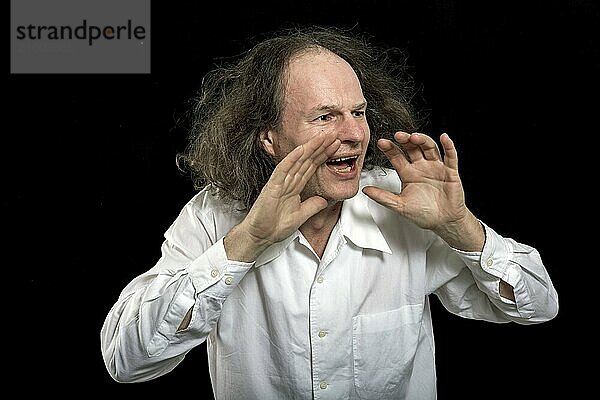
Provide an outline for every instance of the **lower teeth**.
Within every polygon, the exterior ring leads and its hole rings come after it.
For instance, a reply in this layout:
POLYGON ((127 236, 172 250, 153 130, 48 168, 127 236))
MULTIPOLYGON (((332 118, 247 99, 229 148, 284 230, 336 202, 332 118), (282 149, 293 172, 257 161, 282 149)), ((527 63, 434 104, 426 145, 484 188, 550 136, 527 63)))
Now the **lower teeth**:
POLYGON ((351 168, 351 166, 348 166, 344 168, 334 168, 336 171, 341 172, 350 172, 351 168))

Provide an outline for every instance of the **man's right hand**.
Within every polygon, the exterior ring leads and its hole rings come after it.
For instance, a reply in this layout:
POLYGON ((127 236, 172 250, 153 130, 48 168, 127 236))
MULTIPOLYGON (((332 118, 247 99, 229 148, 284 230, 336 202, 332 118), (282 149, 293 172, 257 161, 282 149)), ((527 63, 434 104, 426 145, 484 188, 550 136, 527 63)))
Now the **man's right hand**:
POLYGON ((334 135, 322 133, 291 151, 277 166, 244 220, 230 231, 223 240, 226 253, 228 259, 233 261, 252 262, 270 245, 286 238, 302 225, 309 218, 327 207, 327 201, 319 196, 313 196, 302 201, 301 194, 305 186, 317 169, 322 164, 337 151, 341 143, 334 135))

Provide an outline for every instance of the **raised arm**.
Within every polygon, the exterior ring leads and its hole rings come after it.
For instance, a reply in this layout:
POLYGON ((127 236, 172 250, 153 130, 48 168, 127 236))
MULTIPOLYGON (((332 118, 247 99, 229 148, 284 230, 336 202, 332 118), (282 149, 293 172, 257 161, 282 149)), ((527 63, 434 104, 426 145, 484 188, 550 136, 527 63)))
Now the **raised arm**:
POLYGON ((215 198, 206 192, 200 192, 204 197, 188 204, 167 232, 160 259, 153 268, 132 280, 123 291, 107 315, 101 331, 101 347, 106 367, 112 377, 119 382, 145 381, 168 373, 180 363, 188 351, 205 341, 218 322, 224 302, 252 266, 257 256, 271 244, 288 236, 312 215, 326 206, 326 200, 317 196, 302 201, 299 194, 316 169, 339 148, 340 142, 331 135, 319 135, 292 151, 278 164, 254 205, 246 216, 229 214, 219 211, 220 204, 214 204, 215 198))

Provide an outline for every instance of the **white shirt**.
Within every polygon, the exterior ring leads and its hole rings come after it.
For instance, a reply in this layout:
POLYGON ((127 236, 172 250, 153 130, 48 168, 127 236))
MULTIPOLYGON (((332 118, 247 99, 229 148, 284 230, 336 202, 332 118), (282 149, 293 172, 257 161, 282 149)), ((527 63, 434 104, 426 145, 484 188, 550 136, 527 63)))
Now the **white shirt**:
MULTIPOLYGON (((533 248, 501 236, 485 224, 486 242, 482 252, 463 252, 452 248, 430 231, 422 229, 368 198, 361 192, 343 203, 340 219, 334 228, 322 258, 317 256, 299 231, 270 247, 252 264, 227 260, 222 241, 229 230, 243 219, 244 214, 223 205, 204 189, 191 199, 165 234, 161 258, 153 268, 137 277, 125 288, 106 318, 101 334, 101 345, 106 367, 116 381, 145 381, 168 373, 181 362, 188 351, 208 339, 209 369, 216 400, 235 399, 436 399, 436 387, 433 329, 428 296, 435 293, 449 311, 460 316, 497 322, 538 323, 552 319, 558 312, 557 294, 537 251, 533 248), (515 303, 499 295, 499 279, 514 287, 515 303), (192 320, 185 330, 176 332, 186 313, 193 306, 192 320)), ((400 182, 394 170, 362 172, 361 185, 375 185, 396 192, 400 192, 400 182)))

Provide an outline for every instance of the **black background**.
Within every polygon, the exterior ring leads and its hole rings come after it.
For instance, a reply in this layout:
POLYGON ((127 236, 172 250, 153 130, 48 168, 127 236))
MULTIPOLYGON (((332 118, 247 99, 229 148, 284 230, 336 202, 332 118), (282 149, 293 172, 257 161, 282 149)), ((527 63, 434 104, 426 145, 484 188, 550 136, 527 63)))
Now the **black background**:
POLYGON ((593 331, 594 314, 584 314, 584 293, 595 289, 595 255, 579 224, 591 225, 596 213, 592 179, 596 130, 592 120, 598 109, 596 75, 599 70, 598 41, 599 11, 593 1, 488 1, 427 0, 423 1, 356 1, 250 2, 236 5, 190 1, 152 3, 152 74, 142 75, 11 75, 6 68, 8 84, 2 151, 4 237, 3 285, 10 294, 5 299, 3 328, 8 351, 9 382, 18 382, 21 393, 32 390, 46 394, 153 394, 168 388, 174 396, 212 397, 204 345, 192 351, 182 364, 165 377, 143 384, 117 384, 108 376, 101 359, 99 333, 104 318, 124 285, 157 261, 164 232, 193 192, 192 184, 176 168, 175 155, 185 145, 185 132, 174 123, 216 58, 238 54, 246 48, 246 39, 289 24, 320 23, 370 32, 375 39, 405 49, 429 113, 428 133, 435 136, 447 131, 456 142, 468 204, 479 217, 504 235, 538 248, 558 290, 561 309, 555 320, 536 326, 502 325, 460 319, 443 310, 436 299, 432 301, 440 399, 500 398, 548 398, 563 390, 576 397, 591 381, 584 376, 583 362, 595 363, 585 331, 593 331))

